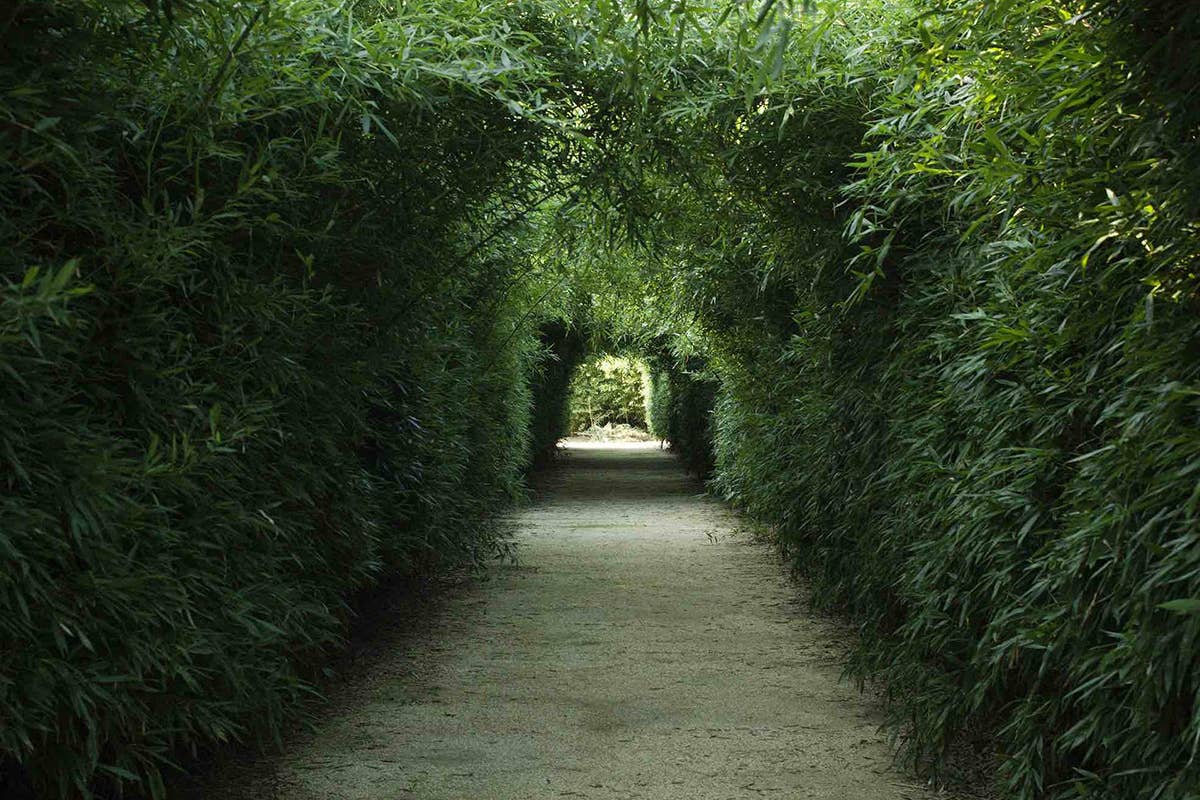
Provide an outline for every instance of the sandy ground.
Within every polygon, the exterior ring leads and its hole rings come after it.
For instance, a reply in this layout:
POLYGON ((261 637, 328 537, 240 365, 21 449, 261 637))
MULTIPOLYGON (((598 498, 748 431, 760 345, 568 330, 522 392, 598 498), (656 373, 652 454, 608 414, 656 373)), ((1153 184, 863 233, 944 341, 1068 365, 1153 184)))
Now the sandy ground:
POLYGON ((845 800, 922 800, 933 796, 891 768, 891 756, 870 700, 840 679, 838 629, 808 615, 783 567, 769 548, 739 529, 736 515, 698 494, 699 489, 656 444, 573 444, 549 480, 544 496, 518 515, 519 564, 497 568, 489 581, 469 585, 446 601, 435 624, 378 655, 370 669, 333 693, 328 713, 312 732, 294 737, 283 755, 241 768, 208 796, 297 800, 526 800, 540 798, 715 800, 754 798, 845 800))

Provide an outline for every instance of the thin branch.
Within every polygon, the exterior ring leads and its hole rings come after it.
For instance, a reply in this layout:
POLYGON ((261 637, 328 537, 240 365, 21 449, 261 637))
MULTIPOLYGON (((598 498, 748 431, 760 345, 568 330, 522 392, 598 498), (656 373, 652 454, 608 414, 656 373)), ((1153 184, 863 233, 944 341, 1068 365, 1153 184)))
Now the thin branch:
POLYGON ((578 181, 556 187, 516 214, 503 221, 486 236, 470 248, 463 256, 459 258, 448 272, 453 273, 463 266, 484 247, 506 230, 522 220, 548 200, 566 190, 578 186, 578 181))
POLYGON ((559 279, 537 298, 516 322, 512 331, 493 352, 493 356, 485 366, 484 370, 485 374, 490 371, 515 337, 523 328, 525 322, 547 297, 564 282, 570 273, 564 273, 559 279))
POLYGON ((228 51, 224 59, 205 94, 200 106, 202 110, 207 108, 223 85, 226 78, 226 73, 233 59, 244 44, 256 24, 269 7, 269 0, 265 0, 247 23, 239 37, 234 44, 228 51))

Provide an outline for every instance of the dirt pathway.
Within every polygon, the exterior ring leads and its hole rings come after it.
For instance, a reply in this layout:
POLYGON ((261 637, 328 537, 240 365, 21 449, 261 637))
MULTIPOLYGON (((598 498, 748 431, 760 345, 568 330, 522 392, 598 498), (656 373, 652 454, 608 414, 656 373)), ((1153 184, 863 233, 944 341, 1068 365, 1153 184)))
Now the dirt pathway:
POLYGON ((259 765, 222 794, 293 800, 529 800, 540 798, 715 800, 750 798, 893 800, 930 796, 890 769, 891 758, 869 703, 839 678, 838 647, 831 627, 807 616, 785 571, 767 547, 738 532, 735 517, 716 503, 702 498, 671 457, 651 445, 606 445, 572 448, 544 498, 519 515, 520 562, 450 600, 435 630, 391 654, 333 700, 337 710, 272 765, 259 765))

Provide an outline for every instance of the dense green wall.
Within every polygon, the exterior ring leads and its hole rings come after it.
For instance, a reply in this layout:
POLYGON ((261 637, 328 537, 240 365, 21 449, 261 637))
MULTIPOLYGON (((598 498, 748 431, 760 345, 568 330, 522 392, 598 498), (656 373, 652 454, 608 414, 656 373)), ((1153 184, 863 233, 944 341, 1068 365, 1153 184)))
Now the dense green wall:
POLYGON ((164 765, 224 741, 271 735, 313 690, 313 680, 343 635, 347 595, 389 573, 482 562, 495 550, 491 514, 519 490, 528 455, 536 338, 511 334, 527 309, 497 301, 525 267, 502 248, 475 245, 539 189, 522 166, 546 134, 511 109, 501 93, 513 70, 462 68, 499 45, 462 28, 452 3, 410 8, 409 28, 309 2, 242 8, 177 7, 169 22, 134 4, 25 3, 8 23, 0 116, 0 510, 0 754, 0 795, 29 779, 48 797, 124 780, 160 794, 164 765), (393 48, 406 40, 411 69, 396 73, 393 48))
POLYGON ((851 613, 863 632, 850 668, 884 685, 894 729, 917 764, 941 768, 956 742, 975 740, 997 759, 1005 797, 1179 799, 1200 797, 1200 301, 1198 286, 1200 194, 1194 81, 1180 83, 1180 69, 1196 75, 1196 15, 1128 4, 1079 5, 1079 20, 1059 4, 959 2, 863 42, 854 27, 879 23, 868 13, 835 27, 809 68, 781 80, 752 112, 710 117, 692 135, 694 160, 708 147, 717 191, 678 212, 677 234, 691 250, 672 282, 719 387, 715 404, 684 408, 673 396, 690 383, 668 374, 656 393, 671 398, 654 423, 695 463, 695 432, 712 423, 712 490, 769 524, 813 587, 817 604, 851 613), (706 211, 724 201, 723 232, 706 211), (1143 25, 1167 38, 1151 44, 1143 25))
POLYGON ((570 326, 562 319, 546 323, 540 333, 543 348, 533 385, 534 398, 531 423, 531 458, 534 463, 541 463, 553 456, 560 440, 568 433, 570 425, 569 414, 570 386, 573 373, 587 355, 587 337, 579 328, 570 326))
POLYGON ((718 383, 712 379, 687 370, 686 366, 659 360, 659 365, 652 371, 649 404, 650 431, 662 440, 667 441, 691 471, 703 478, 711 473, 714 457, 713 428, 713 406, 718 383))

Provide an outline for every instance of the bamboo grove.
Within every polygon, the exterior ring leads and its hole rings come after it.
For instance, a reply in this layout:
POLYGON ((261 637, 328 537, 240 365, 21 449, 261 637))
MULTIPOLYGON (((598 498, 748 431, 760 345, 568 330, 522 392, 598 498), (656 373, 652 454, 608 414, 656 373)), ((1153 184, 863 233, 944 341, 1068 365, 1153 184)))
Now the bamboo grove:
POLYGON ((507 547, 494 511, 521 496, 524 476, 565 430, 568 379, 591 352, 629 352, 652 364, 650 425, 725 499, 764 523, 824 606, 858 625, 850 673, 883 687, 890 723, 909 765, 937 778, 964 746, 988 754, 1004 797, 1175 800, 1200 797, 1200 119, 1198 10, 1163 0, 856 0, 798 5, 436 0, 410 2, 37 0, 0 12, 0 558, 0 789, 48 797, 169 796, 172 774, 225 742, 271 742, 318 690, 360 594, 388 577, 485 563, 507 547))

